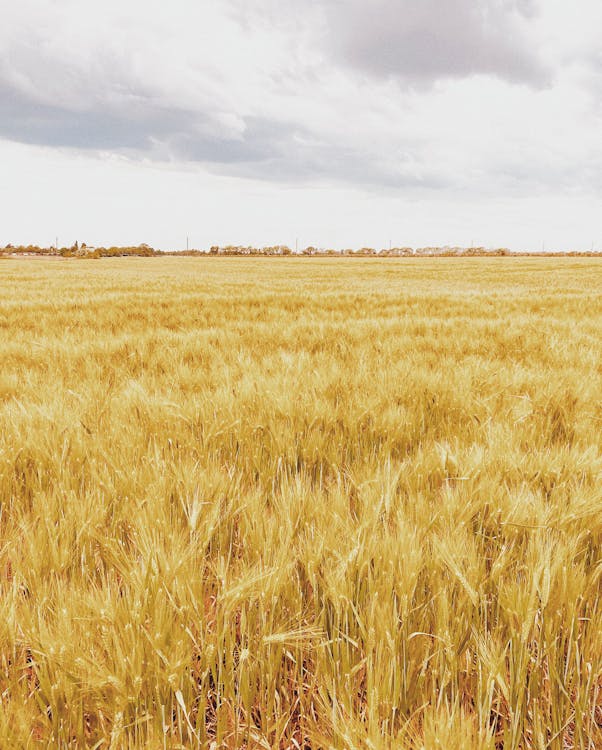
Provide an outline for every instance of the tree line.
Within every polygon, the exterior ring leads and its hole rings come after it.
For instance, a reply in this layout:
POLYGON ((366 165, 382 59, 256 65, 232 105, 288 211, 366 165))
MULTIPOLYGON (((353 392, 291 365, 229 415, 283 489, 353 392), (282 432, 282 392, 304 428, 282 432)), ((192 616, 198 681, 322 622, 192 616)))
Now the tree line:
POLYGON ((391 257, 466 257, 529 256, 533 257, 550 256, 577 256, 588 257, 601 255, 597 251, 541 252, 515 252, 506 248, 460 247, 439 246, 415 248, 407 247, 392 247, 380 249, 365 247, 358 249, 337 249, 308 246, 296 252, 286 245, 279 245, 259 247, 235 245, 218 246, 213 244, 208 250, 198 249, 190 249, 178 251, 162 251, 144 243, 136 246, 125 246, 95 247, 82 243, 76 242, 72 245, 62 247, 30 245, 16 245, 8 244, 0 249, 0 256, 46 256, 94 258, 117 257, 194 256, 266 256, 391 257))

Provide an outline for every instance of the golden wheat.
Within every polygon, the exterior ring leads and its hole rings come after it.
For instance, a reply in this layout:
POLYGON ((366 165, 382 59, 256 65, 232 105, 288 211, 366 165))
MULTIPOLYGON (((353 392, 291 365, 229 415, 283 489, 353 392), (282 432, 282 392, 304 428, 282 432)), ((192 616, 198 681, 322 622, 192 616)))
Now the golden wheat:
POLYGON ((602 747, 602 359, 602 265, 598 259, 164 259, 0 261, 0 747, 155 748, 412 748, 536 750, 602 747))

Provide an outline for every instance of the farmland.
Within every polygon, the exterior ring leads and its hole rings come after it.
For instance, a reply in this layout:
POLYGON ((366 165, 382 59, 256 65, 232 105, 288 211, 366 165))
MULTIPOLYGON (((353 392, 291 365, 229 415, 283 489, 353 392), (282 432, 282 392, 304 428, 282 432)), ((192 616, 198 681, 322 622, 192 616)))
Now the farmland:
POLYGON ((344 258, 169 258, 81 260, 0 260, 0 747, 84 748, 364 748, 518 750, 602 747, 602 261, 594 258, 344 258))

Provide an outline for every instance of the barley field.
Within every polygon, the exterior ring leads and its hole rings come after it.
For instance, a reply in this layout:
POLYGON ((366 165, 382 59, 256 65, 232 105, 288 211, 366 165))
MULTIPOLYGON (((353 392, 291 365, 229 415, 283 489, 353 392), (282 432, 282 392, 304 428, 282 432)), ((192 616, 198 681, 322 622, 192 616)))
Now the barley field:
POLYGON ((205 748, 499 750, 602 748, 602 259, 402 259, 132 258, 58 261, 0 260, 0 748, 205 748))

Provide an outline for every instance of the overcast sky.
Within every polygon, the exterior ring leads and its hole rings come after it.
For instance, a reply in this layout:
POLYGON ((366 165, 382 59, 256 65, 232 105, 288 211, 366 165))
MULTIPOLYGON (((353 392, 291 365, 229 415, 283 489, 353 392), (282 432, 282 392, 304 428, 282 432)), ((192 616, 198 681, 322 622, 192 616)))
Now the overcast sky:
POLYGON ((192 245, 281 243, 330 247, 456 245, 506 246, 516 249, 602 249, 602 0, 170 0, 0 0, 0 243, 54 243, 123 244, 144 242, 169 250, 192 245))

